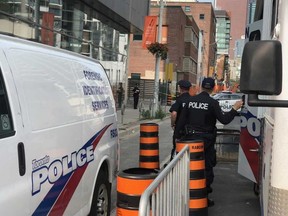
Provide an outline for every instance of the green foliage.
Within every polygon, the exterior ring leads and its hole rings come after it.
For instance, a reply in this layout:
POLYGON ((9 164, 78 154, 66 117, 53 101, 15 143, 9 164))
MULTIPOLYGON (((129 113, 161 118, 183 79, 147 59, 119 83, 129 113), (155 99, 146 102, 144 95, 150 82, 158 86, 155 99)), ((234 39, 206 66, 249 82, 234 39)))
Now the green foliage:
POLYGON ((157 119, 161 119, 162 120, 166 115, 166 114, 162 109, 160 106, 159 108, 155 113, 155 118, 157 119))
POLYGON ((151 114, 150 110, 144 110, 144 108, 141 112, 141 115, 143 119, 151 119, 151 114))
POLYGON ((153 117, 151 111, 149 110, 142 109, 141 111, 141 115, 142 119, 160 119, 162 120, 165 116, 166 118, 166 113, 163 111, 161 107, 159 107, 159 108, 155 113, 155 117, 153 117))

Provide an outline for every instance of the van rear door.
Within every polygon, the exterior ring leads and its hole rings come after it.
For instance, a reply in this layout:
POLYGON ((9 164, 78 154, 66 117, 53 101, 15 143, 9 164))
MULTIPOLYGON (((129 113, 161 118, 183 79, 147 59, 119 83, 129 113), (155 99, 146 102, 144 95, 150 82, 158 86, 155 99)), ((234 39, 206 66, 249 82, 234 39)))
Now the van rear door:
POLYGON ((27 166, 25 158, 25 141, 22 136, 24 128, 16 89, 5 57, 1 49, 0 52, 0 159, 1 163, 0 170, 1 175, 0 186, 0 215, 31 215, 31 210, 29 204, 31 200, 30 181, 30 173, 27 172, 26 167, 27 166))

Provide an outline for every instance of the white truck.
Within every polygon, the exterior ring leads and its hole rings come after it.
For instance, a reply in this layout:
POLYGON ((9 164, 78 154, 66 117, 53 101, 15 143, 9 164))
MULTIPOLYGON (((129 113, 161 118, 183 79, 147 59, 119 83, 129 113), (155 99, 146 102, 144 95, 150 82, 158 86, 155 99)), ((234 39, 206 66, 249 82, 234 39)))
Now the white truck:
POLYGON ((116 110, 110 84, 104 69, 99 62, 74 53, 16 38, 0 35, 0 159, 1 163, 0 198, 0 215, 70 215, 109 215, 111 206, 111 185, 115 179, 118 169, 118 155, 119 145, 116 110))
MULTIPOLYGON (((266 216, 288 216, 288 141, 287 137, 288 107, 288 39, 288 4, 288 0, 257 0, 255 23, 263 25, 258 31, 251 31, 249 38, 249 42, 245 45, 242 59, 240 83, 241 92, 248 94, 247 101, 250 107, 258 107, 258 112, 256 118, 259 122, 254 118, 254 123, 250 120, 250 131, 257 132, 250 140, 257 139, 255 143, 259 143, 258 148, 246 149, 246 156, 249 155, 249 151, 256 153, 252 158, 251 154, 247 159, 250 165, 251 160, 259 160, 259 170, 254 169, 257 176, 255 176, 260 187, 260 193, 261 215, 266 216)), ((246 143, 241 143, 244 147, 246 143)))

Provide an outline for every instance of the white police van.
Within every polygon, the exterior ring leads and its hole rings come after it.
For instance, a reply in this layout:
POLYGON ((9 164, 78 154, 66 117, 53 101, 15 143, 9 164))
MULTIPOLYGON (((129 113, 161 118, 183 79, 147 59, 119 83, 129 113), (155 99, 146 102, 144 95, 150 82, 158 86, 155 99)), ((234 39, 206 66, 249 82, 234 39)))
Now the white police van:
POLYGON ((118 170, 118 134, 116 110, 110 84, 103 67, 97 62, 77 54, 28 41, 0 35, 0 158, 1 162, 0 197, 0 215, 97 215, 109 215, 111 206, 111 185, 115 178, 118 170))

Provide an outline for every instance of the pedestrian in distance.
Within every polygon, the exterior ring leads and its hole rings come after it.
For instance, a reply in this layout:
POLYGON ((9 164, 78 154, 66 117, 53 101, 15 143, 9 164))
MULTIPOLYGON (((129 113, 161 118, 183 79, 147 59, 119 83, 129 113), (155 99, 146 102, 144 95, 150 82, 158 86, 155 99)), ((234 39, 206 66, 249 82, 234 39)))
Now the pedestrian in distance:
POLYGON ((120 81, 119 86, 119 87, 117 91, 118 97, 118 108, 121 108, 122 106, 124 91, 124 89, 122 84, 120 81))
POLYGON ((178 125, 177 124, 181 111, 185 105, 187 101, 190 97, 189 92, 190 86, 191 88, 191 83, 187 80, 181 80, 176 84, 179 86, 180 94, 177 98, 175 102, 170 108, 169 110, 171 118, 171 126, 174 131, 172 141, 173 139, 173 146, 171 152, 170 161, 172 160, 175 154, 176 144, 176 139, 180 139, 182 137, 181 136, 178 125))
POLYGON ((133 91, 134 105, 134 109, 137 109, 139 98, 140 90, 138 86, 138 83, 136 83, 136 84, 132 91, 133 91))
MULTIPOLYGON (((237 110, 241 108, 243 104, 242 100, 237 101, 229 112, 224 112, 222 111, 218 101, 212 98, 210 95, 213 91, 215 84, 215 80, 210 77, 203 79, 202 84, 202 92, 197 95, 189 97, 185 106, 181 112, 179 119, 179 124, 178 126, 180 131, 183 131, 183 135, 181 139, 196 140, 202 139, 204 143, 205 166, 206 182, 207 192, 210 193, 212 192, 212 185, 214 178, 214 174, 213 169, 216 165, 216 155, 215 144, 216 140, 217 132, 216 124, 217 120, 223 124, 227 124, 231 122, 238 114, 237 110)), ((214 206, 214 201, 208 198, 208 206, 214 206)))

